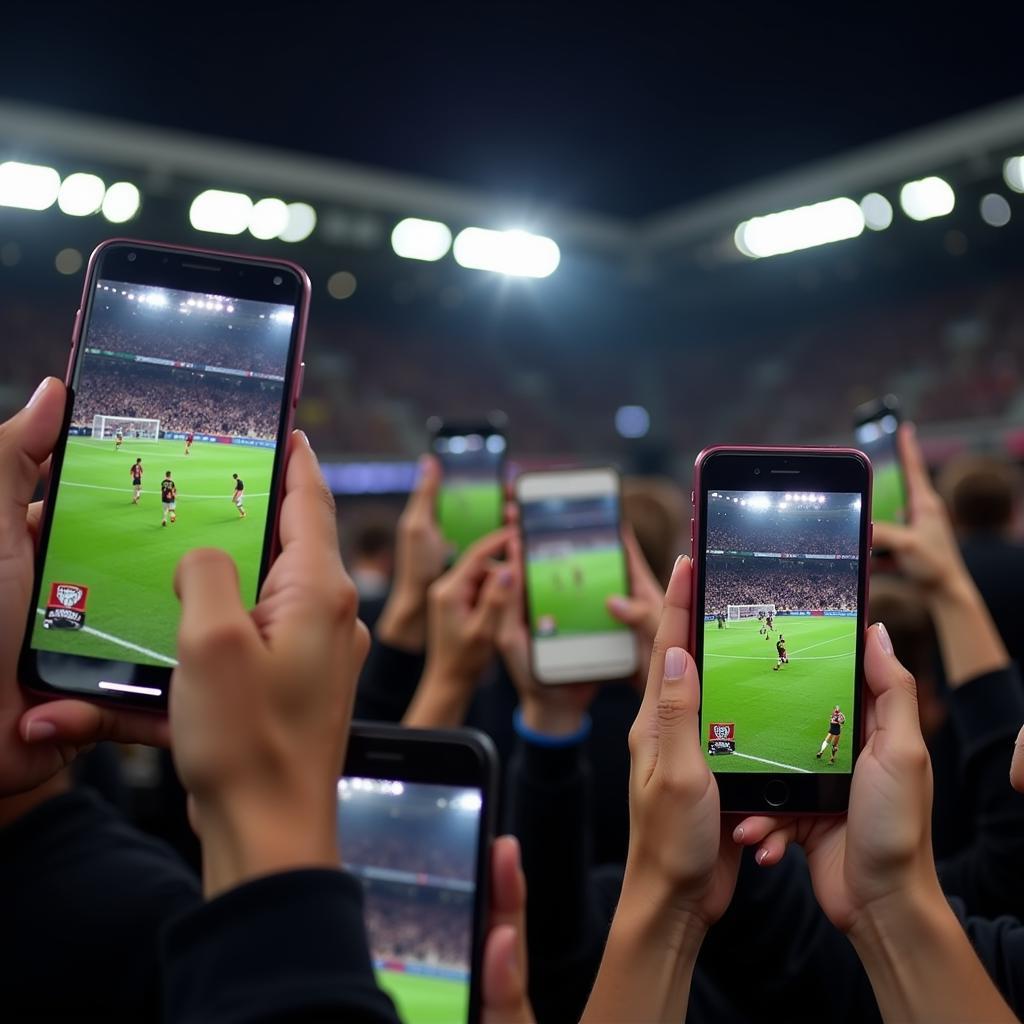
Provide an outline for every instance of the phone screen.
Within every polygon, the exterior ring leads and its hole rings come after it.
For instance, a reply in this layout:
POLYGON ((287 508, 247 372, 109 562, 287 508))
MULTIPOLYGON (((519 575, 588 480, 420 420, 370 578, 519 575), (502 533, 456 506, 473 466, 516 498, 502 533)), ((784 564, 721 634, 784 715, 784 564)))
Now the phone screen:
POLYGON ((858 448, 868 455, 873 467, 872 519, 877 522, 899 523, 904 521, 906 496, 901 464, 899 460, 897 446, 897 433, 900 421, 897 415, 890 412, 872 420, 860 424, 854 429, 858 448))
POLYGON ((365 916, 373 963, 379 985, 392 999, 404 1024, 466 1023, 469 1014, 474 915, 483 793, 476 788, 348 776, 339 781, 339 825, 343 864, 364 886, 365 916))
POLYGON ((493 429, 460 433, 440 433, 433 440, 433 449, 442 464, 443 478, 439 499, 438 518, 442 534, 459 554, 478 539, 499 528, 503 522, 504 496, 502 474, 506 449, 506 437, 493 429))
MULTIPOLYGON (((31 643, 33 650, 166 668, 174 666, 180 609, 172 584, 176 564, 187 550, 208 545, 227 551, 237 564, 243 598, 249 607, 255 603, 271 504, 271 490, 296 306, 98 278, 80 341, 66 449, 50 498, 53 510, 31 643)), ((82 682, 81 688, 161 693, 117 682, 82 682)))
POLYGON ((855 705, 862 499, 859 492, 796 492, 745 490, 713 490, 707 495, 704 589, 702 721, 710 767, 717 773, 850 773, 856 728, 855 705))

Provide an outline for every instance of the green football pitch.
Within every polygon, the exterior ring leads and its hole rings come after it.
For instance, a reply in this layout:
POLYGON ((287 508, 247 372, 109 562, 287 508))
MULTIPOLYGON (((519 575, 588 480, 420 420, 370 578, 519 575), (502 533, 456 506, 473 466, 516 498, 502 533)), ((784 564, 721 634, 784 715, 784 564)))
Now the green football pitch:
POLYGON ((438 518, 442 533, 447 541, 460 553, 477 540, 500 527, 503 520, 503 493, 499 483, 492 481, 481 483, 457 483, 441 486, 438 505, 438 518))
POLYGON ((376 970, 377 983, 393 999, 403 1024, 463 1024, 468 1018, 469 986, 467 982, 435 978, 395 971, 376 970))
POLYGON ((905 506, 904 487, 901 470, 897 462, 876 466, 873 481, 872 508, 872 517, 875 522, 901 523, 905 506))
POLYGON ((702 743, 711 768, 717 772, 851 772, 851 742, 856 724, 853 720, 856 617, 779 617, 775 619, 776 630, 766 642, 756 619, 735 623, 722 630, 713 622, 705 624, 702 724, 702 743), (837 703, 846 716, 836 765, 829 766, 830 749, 819 760, 815 757, 828 730, 832 709, 837 703), (708 727, 710 723, 735 723, 736 754, 707 755, 708 727), (785 637, 790 663, 773 672, 778 657, 775 647, 779 627, 785 637))
POLYGON ((624 554, 620 546, 580 552, 541 559, 530 557, 527 562, 527 581, 532 628, 537 633, 540 620, 547 616, 553 617, 557 635, 599 633, 627 628, 611 616, 606 607, 606 597, 627 594, 627 575, 624 554))
POLYGON ((166 666, 174 662, 180 611, 172 584, 175 567, 184 553, 195 547, 217 547, 229 552, 238 567, 243 598, 250 607, 255 602, 274 455, 273 449, 196 442, 186 458, 183 441, 127 442, 117 453, 113 442, 71 437, 65 457, 38 605, 44 611, 52 581, 88 587, 83 630, 43 629, 40 613, 32 642, 38 649, 166 666), (160 481, 169 469, 177 486, 177 522, 161 527, 160 481), (139 504, 133 506, 130 468, 138 456, 143 459, 144 485, 139 504), (242 520, 232 502, 235 472, 244 480, 246 517, 242 520))

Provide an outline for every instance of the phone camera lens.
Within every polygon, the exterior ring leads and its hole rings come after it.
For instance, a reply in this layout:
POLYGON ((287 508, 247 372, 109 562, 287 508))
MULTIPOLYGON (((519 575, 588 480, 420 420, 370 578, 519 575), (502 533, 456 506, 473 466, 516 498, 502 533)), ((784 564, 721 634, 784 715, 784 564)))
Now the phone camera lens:
POLYGON ((279 274, 273 278, 273 285, 282 285, 283 279, 279 274))
POLYGON ((127 257, 128 262, 135 262, 137 257, 135 252, 130 252, 127 257))

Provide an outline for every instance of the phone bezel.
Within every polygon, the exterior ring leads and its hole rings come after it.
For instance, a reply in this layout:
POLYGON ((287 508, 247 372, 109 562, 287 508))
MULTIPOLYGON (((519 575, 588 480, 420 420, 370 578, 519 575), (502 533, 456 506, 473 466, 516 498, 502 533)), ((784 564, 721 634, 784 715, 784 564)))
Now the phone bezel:
MULTIPOLYGON (((490 852, 496 830, 498 798, 498 756, 490 737, 474 729, 442 730, 425 730, 357 721, 352 724, 342 775, 389 779, 395 781, 480 788, 482 799, 477 847, 476 885, 474 899, 468 1024, 477 1024, 481 1015, 483 950, 487 932, 490 896, 490 852)), ((343 852, 345 840, 343 833, 339 839, 343 852)))
MULTIPOLYGON (((523 600, 528 634, 531 671, 538 682, 553 686, 622 679, 631 677, 639 668, 639 657, 635 637, 630 630, 623 630, 623 638, 630 646, 633 654, 632 665, 621 671, 617 665, 614 670, 609 669, 604 661, 581 663, 580 673, 572 678, 547 676, 540 667, 537 647, 545 638, 537 637, 533 630, 529 588, 526 583, 528 555, 522 508, 525 499, 522 493, 524 484, 540 479, 555 482, 568 477, 608 474, 614 481, 612 493, 616 500, 616 527, 619 537, 619 547, 625 571, 626 596, 631 596, 632 588, 627 553, 621 539, 622 523, 622 476, 614 466, 599 466, 567 469, 533 470, 519 474, 515 482, 515 500, 519 511, 518 522, 520 541, 523 600)), ((557 498, 559 491, 553 487, 549 496, 557 498)), ((580 644, 586 647, 586 637, 579 637, 580 644)))
MULTIPOLYGON (((862 505, 859 540, 857 629, 856 634, 851 770, 850 774, 746 773, 715 773, 723 812, 770 814, 841 813, 847 809, 853 770, 864 741, 863 661, 867 614, 870 551, 872 476, 870 462, 862 452, 849 448, 784 448, 719 446, 702 451, 695 465, 691 645, 698 670, 703 678, 704 590, 708 493, 714 490, 788 491, 798 487, 814 491, 859 493, 862 505), (779 785, 785 788, 786 800, 778 803, 779 785), (768 798, 768 786, 773 786, 774 801, 768 798)), ((703 708, 700 720, 702 749, 704 741, 703 708)))
POLYGON ((278 434, 268 502, 270 508, 262 546, 257 586, 261 586, 277 553, 280 501, 288 443, 302 381, 303 355, 311 286, 305 271, 293 262, 118 237, 102 243, 92 252, 86 272, 81 303, 75 315, 70 354, 65 380, 68 392, 60 441, 54 450, 45 489, 32 595, 19 663, 19 678, 25 687, 48 698, 74 698, 116 707, 124 706, 159 712, 166 710, 172 668, 40 650, 31 647, 54 513, 53 489, 63 467, 82 352, 81 339, 85 337, 99 278, 214 294, 228 290, 229 279, 232 297, 295 306, 278 426, 278 434), (49 674, 53 669, 94 675, 96 689, 72 687, 49 674), (161 691, 158 695, 97 689, 101 680, 161 691), (274 277, 281 277, 281 285, 273 284, 274 277))

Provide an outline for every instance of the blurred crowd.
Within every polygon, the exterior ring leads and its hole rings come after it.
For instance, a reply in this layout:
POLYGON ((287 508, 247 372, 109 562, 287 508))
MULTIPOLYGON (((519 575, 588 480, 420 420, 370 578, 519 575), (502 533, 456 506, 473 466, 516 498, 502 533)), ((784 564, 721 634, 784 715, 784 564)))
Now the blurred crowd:
POLYGON ((740 509, 725 511, 716 508, 713 502, 708 513, 708 548, 714 550, 780 553, 786 554, 849 555, 856 556, 858 552, 858 515, 849 513, 818 518, 802 513, 773 513, 751 512, 740 509))
POLYGON ((728 604, 774 604, 778 611, 804 610, 856 611, 858 579, 856 563, 819 561, 810 562, 770 559, 747 559, 709 555, 705 587, 707 614, 725 614, 728 604))
POLYGON ((468 972, 471 960, 471 906, 465 898, 458 904, 425 898, 422 893, 414 895, 391 892, 379 886, 369 886, 366 890, 366 923, 372 957, 376 960, 390 960, 468 972))

